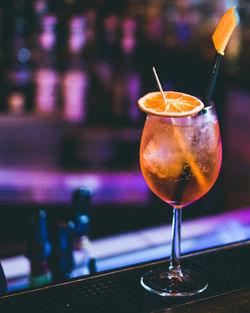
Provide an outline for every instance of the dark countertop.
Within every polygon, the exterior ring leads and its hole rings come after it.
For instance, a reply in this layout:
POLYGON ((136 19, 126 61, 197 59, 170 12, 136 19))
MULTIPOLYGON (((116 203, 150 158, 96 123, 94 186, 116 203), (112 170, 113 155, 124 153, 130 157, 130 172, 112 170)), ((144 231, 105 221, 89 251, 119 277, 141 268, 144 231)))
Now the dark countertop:
POLYGON ((194 302, 191 302, 187 304, 181 305, 170 310, 163 310, 153 312, 155 313, 162 313, 166 312, 179 313, 198 313, 202 312, 204 313, 208 312, 219 313, 226 313, 230 312, 239 313, 243 313, 250 312, 250 288, 244 288, 216 296, 194 302))
POLYGON ((113 271, 100 273, 94 276, 85 277, 54 285, 49 285, 36 289, 8 294, 0 298, 0 311, 8 313, 19 311, 20 312, 45 313, 49 312, 58 313, 65 312, 78 313, 82 312, 95 313, 117 312, 122 313, 135 313, 193 312, 239 312, 250 312, 250 269, 249 265, 250 245, 250 240, 230 245, 206 250, 183 256, 182 261, 183 267, 194 269, 204 274, 209 282, 207 290, 196 296, 179 298, 173 297, 162 297, 149 293, 140 286, 140 276, 151 268, 168 267, 168 259, 142 264, 113 271))

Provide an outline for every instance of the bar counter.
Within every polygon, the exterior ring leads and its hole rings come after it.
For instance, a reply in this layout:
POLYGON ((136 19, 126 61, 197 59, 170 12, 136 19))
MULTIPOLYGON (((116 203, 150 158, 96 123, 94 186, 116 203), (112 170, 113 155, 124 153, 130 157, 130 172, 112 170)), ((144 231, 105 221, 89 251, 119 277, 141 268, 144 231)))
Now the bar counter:
POLYGON ((83 277, 60 283, 47 285, 39 288, 10 293, 0 297, 0 311, 8 313, 16 312, 49 313, 65 312, 78 313, 82 312, 95 313, 117 312, 122 313, 161 313, 168 312, 181 313, 212 312, 216 313, 231 312, 250 312, 250 268, 249 264, 250 250, 250 240, 205 250, 182 256, 182 267, 194 269, 204 274, 208 281, 208 289, 199 295, 188 297, 163 297, 152 294, 141 287, 140 278, 142 274, 153 268, 168 267, 169 259, 165 259, 100 273, 93 276, 83 277))

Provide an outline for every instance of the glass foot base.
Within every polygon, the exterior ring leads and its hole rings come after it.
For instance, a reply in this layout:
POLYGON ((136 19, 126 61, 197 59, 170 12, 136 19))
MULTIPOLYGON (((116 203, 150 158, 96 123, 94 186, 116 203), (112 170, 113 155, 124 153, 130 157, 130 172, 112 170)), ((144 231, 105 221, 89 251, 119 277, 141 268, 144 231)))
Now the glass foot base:
POLYGON ((167 271, 162 269, 159 269, 148 272, 141 278, 141 285, 147 290, 155 294, 162 296, 189 296, 194 295, 200 293, 206 289, 208 285, 206 280, 203 275, 191 270, 182 269, 181 272, 173 271, 167 271))

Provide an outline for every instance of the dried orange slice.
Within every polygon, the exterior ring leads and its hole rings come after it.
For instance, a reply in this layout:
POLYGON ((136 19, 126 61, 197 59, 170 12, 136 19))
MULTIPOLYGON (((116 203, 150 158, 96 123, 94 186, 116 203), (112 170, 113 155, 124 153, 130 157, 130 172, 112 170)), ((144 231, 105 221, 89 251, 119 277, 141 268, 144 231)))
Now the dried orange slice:
POLYGON ((216 50, 219 54, 224 55, 224 51, 232 33, 236 26, 236 17, 234 12, 235 8, 234 6, 227 11, 225 13, 222 17, 212 37, 214 45, 216 50))
POLYGON ((147 94, 138 100, 139 108, 143 111, 154 115, 170 117, 181 117, 195 114, 202 110, 204 106, 203 102, 197 98, 193 96, 184 93, 172 91, 164 91, 165 100, 161 92, 152 92, 147 94))

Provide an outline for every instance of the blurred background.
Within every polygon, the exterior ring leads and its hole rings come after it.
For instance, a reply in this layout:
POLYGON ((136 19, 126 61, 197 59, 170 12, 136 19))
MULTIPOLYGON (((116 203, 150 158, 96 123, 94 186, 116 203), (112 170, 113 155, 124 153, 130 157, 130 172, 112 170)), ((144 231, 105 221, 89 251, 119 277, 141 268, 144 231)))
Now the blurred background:
POLYGON ((223 143, 223 163, 219 178, 209 193, 200 200, 186 208, 183 213, 183 251, 187 252, 250 238, 250 140, 250 3, 245 0, 163 0, 15 0, 11 1, 2 0, 0 6, 0 251, 0 257, 7 280, 9 291, 50 282, 56 282, 78 276, 167 256, 170 250, 170 238, 171 208, 153 195, 145 183, 140 171, 138 159, 140 138, 146 115, 138 110, 137 99, 148 92, 158 90, 152 71, 152 65, 156 68, 164 89, 182 91, 203 98, 207 87, 215 52, 211 37, 219 20, 226 10, 237 5, 237 19, 239 23, 228 44, 221 66, 213 98, 219 119, 223 143))

